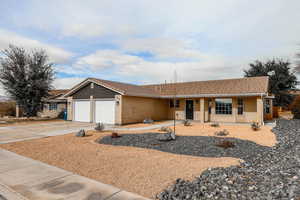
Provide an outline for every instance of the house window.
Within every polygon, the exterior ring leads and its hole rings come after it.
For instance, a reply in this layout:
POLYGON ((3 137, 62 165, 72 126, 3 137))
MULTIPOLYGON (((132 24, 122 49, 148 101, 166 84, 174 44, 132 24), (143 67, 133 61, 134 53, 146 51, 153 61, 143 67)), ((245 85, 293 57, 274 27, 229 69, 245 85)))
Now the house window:
POLYGON ((239 97, 238 102, 238 115, 243 115, 244 105, 243 99, 240 99, 239 97))
MULTIPOLYGON (((175 104, 176 108, 179 108, 180 106, 180 101, 178 100, 176 100, 175 104)), ((174 100, 170 100, 170 104, 169 102, 170 108, 172 108, 174 107, 174 100)))
POLYGON ((265 112, 266 114, 270 114, 270 101, 271 100, 267 99, 265 101, 265 112))
POLYGON ((215 99, 216 106, 215 104, 215 110, 216 114, 225 114, 227 115, 232 114, 232 99, 226 98, 219 98, 215 99))
POLYGON ((57 110, 57 103, 50 103, 49 106, 49 110, 57 110))

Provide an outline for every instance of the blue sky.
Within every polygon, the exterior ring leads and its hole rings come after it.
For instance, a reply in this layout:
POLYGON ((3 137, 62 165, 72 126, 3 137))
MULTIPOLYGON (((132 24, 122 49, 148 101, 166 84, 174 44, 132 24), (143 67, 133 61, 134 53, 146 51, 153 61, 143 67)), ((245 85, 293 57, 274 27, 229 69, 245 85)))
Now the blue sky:
POLYGON ((179 81, 204 80, 243 77, 243 69, 247 68, 249 63, 257 59, 264 60, 275 58, 289 59, 294 65, 296 61, 295 54, 300 51, 300 23, 299 0, 267 0, 263 1, 255 0, 248 1, 232 0, 190 0, 186 1, 176 0, 166 0, 162 1, 154 0, 87 0, 83 1, 71 0, 55 0, 47 1, 29 0, 25 1, 11 0, 0 0, 0 48, 4 49, 11 43, 28 49, 37 48, 43 48, 48 52, 51 62, 55 63, 56 77, 54 84, 55 88, 68 88, 88 77, 93 77, 135 83, 158 83, 172 80, 173 70, 177 71, 179 81))

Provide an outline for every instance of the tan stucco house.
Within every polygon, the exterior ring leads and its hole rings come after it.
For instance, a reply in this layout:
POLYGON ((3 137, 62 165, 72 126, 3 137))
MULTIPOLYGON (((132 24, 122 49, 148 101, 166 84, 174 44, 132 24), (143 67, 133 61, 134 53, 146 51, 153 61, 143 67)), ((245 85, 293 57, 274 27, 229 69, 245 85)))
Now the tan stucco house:
POLYGON ((88 78, 74 87, 64 94, 63 98, 67 99, 68 120, 87 122, 100 122, 112 124, 125 124, 141 122, 145 119, 162 120, 173 119, 175 110, 176 119, 181 120, 188 119, 203 122, 257 122, 262 124, 267 115, 272 115, 272 97, 268 93, 268 77, 252 77, 246 78, 204 81, 184 82, 172 84, 137 85, 98 79, 94 78, 88 78))

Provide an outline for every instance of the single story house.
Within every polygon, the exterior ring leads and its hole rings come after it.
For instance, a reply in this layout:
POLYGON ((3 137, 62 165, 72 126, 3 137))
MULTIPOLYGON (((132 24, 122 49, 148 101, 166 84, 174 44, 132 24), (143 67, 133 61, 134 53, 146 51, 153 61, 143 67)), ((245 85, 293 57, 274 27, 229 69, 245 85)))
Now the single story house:
POLYGON ((145 119, 161 120, 174 119, 174 111, 176 119, 181 120, 196 120, 202 122, 257 122, 262 124, 267 115, 272 115, 272 96, 268 94, 269 80, 265 75, 260 77, 256 77, 233 79, 202 81, 171 83, 148 85, 137 85, 93 78, 88 78, 75 86, 62 96, 67 100, 67 104, 68 120, 87 122, 101 122, 111 124, 125 124, 142 122, 145 119))
POLYGON ((68 92, 70 90, 51 90, 49 93, 50 96, 47 98, 43 100, 43 104, 42 109, 39 113, 38 111, 38 116, 43 117, 55 118, 57 117, 63 112, 67 110, 67 100, 64 96, 64 94, 68 92))

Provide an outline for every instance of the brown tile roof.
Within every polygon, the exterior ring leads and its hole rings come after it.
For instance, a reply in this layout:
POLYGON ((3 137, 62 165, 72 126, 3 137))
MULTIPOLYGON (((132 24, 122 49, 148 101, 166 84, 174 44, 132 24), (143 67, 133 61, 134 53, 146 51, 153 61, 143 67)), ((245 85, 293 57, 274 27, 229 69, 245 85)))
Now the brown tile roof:
POLYGON ((141 87, 153 89, 161 94, 161 95, 165 96, 174 95, 174 87, 175 85, 177 95, 211 95, 215 94, 219 95, 238 94, 245 94, 264 93, 268 93, 268 76, 262 76, 260 77, 254 77, 235 79, 213 80, 208 81, 204 81, 184 82, 173 84, 164 84, 146 85, 141 87))
POLYGON ((64 89, 58 89, 56 90, 50 90, 49 93, 50 96, 45 99, 48 100, 55 100, 64 99, 63 96, 65 94, 70 90, 64 89))
POLYGON ((159 97, 160 95, 160 94, 151 88, 143 87, 142 87, 138 85, 131 84, 118 82, 114 81, 102 80, 104 79, 88 78, 91 80, 101 85, 105 86, 109 88, 117 91, 125 95, 138 96, 147 96, 151 97, 151 96, 155 97, 159 97))
POLYGON ((268 93, 268 76, 262 76, 260 77, 254 77, 235 79, 216 80, 206 81, 183 82, 174 84, 165 84, 143 85, 140 86, 136 85, 123 83, 111 81, 96 79, 91 79, 100 84, 104 84, 110 86, 114 89, 119 90, 126 95, 141 95, 156 96, 160 95, 165 96, 174 95, 174 87, 175 85, 177 95, 194 95, 217 94, 239 94, 268 93))
POLYGON ((67 89, 59 89, 55 90, 50 90, 49 93, 50 96, 55 96, 67 93, 69 90, 67 89))
POLYGON ((81 83, 73 87, 73 89, 66 96, 70 95, 80 88, 80 86, 88 81, 91 81, 120 93, 123 95, 135 96, 152 97, 166 97, 174 95, 174 85, 176 88, 176 96, 188 96, 223 95, 245 95, 266 94, 268 91, 268 77, 264 76, 261 77, 254 77, 234 79, 216 80, 205 81, 183 82, 178 83, 174 84, 165 84, 143 85, 137 85, 125 83, 93 78, 88 78, 81 83))

